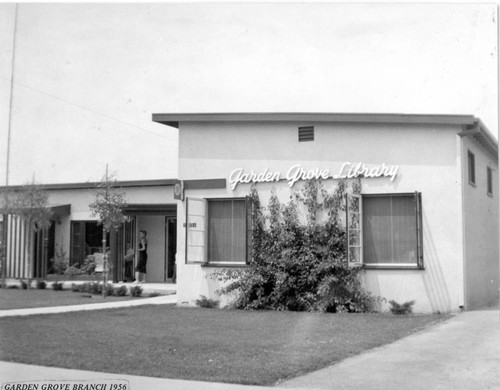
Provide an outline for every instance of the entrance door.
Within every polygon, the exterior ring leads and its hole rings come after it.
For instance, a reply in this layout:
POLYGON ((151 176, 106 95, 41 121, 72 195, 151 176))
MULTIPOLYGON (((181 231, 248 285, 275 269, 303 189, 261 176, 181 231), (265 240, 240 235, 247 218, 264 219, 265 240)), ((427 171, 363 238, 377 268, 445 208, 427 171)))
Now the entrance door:
POLYGON ((177 218, 168 216, 165 219, 165 241, 166 245, 165 268, 165 273, 164 280, 166 281, 173 282, 175 267, 175 263, 176 247, 177 239, 176 235, 177 231, 177 218))

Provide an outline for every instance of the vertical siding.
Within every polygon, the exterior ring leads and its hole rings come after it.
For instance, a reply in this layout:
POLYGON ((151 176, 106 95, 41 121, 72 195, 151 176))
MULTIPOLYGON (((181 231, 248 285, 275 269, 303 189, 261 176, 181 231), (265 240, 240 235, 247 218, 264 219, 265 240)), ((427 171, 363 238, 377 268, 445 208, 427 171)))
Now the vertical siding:
POLYGON ((28 265, 29 257, 29 250, 28 245, 29 241, 28 236, 29 232, 24 221, 18 216, 9 215, 7 219, 7 259, 6 276, 12 278, 26 278, 33 275, 33 264, 28 265))

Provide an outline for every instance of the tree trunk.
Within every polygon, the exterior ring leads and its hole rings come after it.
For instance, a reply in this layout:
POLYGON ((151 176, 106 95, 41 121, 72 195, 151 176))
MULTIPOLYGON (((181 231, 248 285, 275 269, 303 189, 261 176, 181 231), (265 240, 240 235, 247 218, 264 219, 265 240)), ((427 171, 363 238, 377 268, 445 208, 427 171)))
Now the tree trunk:
POLYGON ((106 243, 106 231, 104 227, 103 228, 103 241, 102 239, 103 247, 103 298, 107 297, 106 296, 106 292, 105 290, 107 282, 107 272, 108 266, 107 262, 106 243))

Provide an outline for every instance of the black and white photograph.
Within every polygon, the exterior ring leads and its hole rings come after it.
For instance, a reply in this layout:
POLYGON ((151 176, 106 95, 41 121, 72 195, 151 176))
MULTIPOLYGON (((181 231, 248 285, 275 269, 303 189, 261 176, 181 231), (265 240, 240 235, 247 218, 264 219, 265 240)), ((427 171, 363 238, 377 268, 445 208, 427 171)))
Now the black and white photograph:
POLYGON ((0 2, 0 386, 2 390, 147 390, 384 389, 500 389, 500 282, 498 130, 498 5, 488 3, 181 2, 0 2))

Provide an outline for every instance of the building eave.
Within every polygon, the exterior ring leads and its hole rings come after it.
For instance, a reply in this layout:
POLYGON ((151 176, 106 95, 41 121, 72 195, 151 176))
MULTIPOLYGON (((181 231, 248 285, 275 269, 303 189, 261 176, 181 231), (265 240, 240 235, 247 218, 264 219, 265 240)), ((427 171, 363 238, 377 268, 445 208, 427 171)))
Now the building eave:
POLYGON ((365 113, 361 114, 353 113, 158 113, 152 115, 152 120, 158 123, 178 128, 180 123, 221 122, 295 122, 318 123, 324 122, 337 123, 341 122, 346 123, 379 123, 424 124, 466 125, 471 125, 475 123, 476 118, 471 115, 452 115, 430 114, 381 114, 365 113))
MULTIPOLYGON (((172 186, 176 183, 176 179, 158 179, 156 180, 146 180, 124 181, 117 181, 114 186, 118 188, 147 187, 153 187, 172 186)), ((87 189, 95 189, 100 182, 83 182, 79 183, 67 183, 45 184, 41 184, 40 187, 45 190, 64 190, 87 189)), ((16 191, 22 189, 24 185, 14 185, 9 187, 0 186, 0 190, 4 190, 7 188, 10 190, 16 191)))

